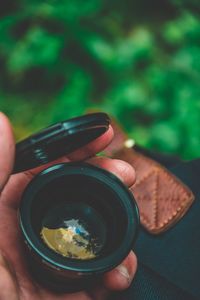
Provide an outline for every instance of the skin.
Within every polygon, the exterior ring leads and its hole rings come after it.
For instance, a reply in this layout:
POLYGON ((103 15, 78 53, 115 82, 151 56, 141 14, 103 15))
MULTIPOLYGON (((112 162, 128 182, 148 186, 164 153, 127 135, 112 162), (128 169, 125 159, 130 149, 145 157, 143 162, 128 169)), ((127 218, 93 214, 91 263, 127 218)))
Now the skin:
MULTIPOLYGON (((135 274, 137 265, 137 260, 135 254, 131 251, 121 265, 104 275, 100 283, 89 291, 84 291, 72 294, 58 294, 41 286, 31 277, 24 256, 24 251, 21 234, 18 226, 17 213, 22 193, 29 182, 37 173, 51 164, 29 171, 14 175, 11 175, 14 161, 15 143, 10 122, 4 114, 0 113, 0 300, 37 300, 41 299, 56 300, 93 300, 91 299, 102 300, 107 299, 112 291, 119 291, 128 288, 135 274)), ((131 166, 126 163, 119 160, 113 160, 106 158, 95 157, 96 153, 104 149, 111 141, 113 134, 111 126, 107 133, 79 150, 74 152, 67 157, 63 157, 53 163, 82 160, 86 160, 90 163, 106 169, 120 178, 127 186, 131 186, 135 180, 135 173, 131 166)))

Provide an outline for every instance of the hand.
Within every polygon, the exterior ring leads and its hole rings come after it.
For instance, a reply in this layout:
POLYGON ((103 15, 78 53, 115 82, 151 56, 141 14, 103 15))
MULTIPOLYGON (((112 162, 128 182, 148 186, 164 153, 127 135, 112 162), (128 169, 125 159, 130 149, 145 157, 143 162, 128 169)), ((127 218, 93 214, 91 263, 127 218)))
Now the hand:
MULTIPOLYGON (((45 299, 50 300, 90 300, 94 299, 99 300, 107 299, 111 291, 123 290, 129 286, 135 274, 137 263, 136 257, 132 251, 121 265, 104 275, 100 286, 93 288, 88 292, 85 291, 72 294, 57 294, 41 286, 31 277, 24 256, 24 251, 22 239, 18 225, 17 212, 21 197, 24 189, 34 175, 41 171, 44 167, 39 167, 33 170, 11 176, 14 160, 15 144, 10 124, 7 118, 0 112, 0 300, 41 300, 45 299)), ((134 169, 126 163, 118 160, 112 160, 107 158, 91 157, 108 145, 112 138, 113 134, 111 126, 107 133, 88 145, 76 151, 71 154, 56 161, 56 163, 61 162, 73 161, 87 159, 89 163, 102 167, 113 173, 117 176, 126 184, 130 186, 134 183, 135 177, 134 169)))

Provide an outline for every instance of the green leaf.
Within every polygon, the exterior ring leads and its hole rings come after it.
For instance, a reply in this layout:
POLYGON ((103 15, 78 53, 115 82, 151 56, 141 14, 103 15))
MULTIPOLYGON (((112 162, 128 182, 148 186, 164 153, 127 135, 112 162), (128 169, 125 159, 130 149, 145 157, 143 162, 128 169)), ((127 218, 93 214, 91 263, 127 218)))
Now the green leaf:
POLYGON ((10 71, 15 72, 22 72, 32 67, 39 66, 44 66, 48 67, 54 65, 58 58, 61 48, 62 44, 62 40, 58 37, 50 34, 43 29, 38 27, 30 29, 27 33, 25 37, 17 43, 10 56, 8 60, 8 67, 10 71))

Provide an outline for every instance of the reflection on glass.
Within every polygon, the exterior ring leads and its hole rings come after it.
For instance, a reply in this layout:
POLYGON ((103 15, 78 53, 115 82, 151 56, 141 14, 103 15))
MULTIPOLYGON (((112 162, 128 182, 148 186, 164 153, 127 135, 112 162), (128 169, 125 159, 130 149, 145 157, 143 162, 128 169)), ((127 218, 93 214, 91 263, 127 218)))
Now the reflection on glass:
POLYGON ((76 259, 81 259, 83 260, 95 258, 99 249, 98 239, 93 238, 90 233, 84 225, 77 219, 64 220, 64 227, 54 228, 49 228, 43 225, 41 232, 41 236, 46 245, 51 249, 65 257, 76 259))

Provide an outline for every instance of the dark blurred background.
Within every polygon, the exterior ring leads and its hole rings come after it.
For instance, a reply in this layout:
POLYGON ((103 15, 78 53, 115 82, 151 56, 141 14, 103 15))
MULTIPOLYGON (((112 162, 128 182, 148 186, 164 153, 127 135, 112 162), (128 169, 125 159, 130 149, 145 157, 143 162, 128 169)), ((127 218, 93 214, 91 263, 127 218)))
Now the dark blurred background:
POLYGON ((142 0, 138 1, 98 0, 51 0, 47 1, 35 0, 8 0, 0 3, 0 110, 6 113, 10 118, 14 126, 16 138, 20 139, 37 130, 54 122, 82 114, 89 108, 105 111, 117 117, 129 133, 139 144, 151 149, 155 149, 163 152, 179 154, 182 158, 190 159, 200 156, 200 4, 199 0, 142 0))

